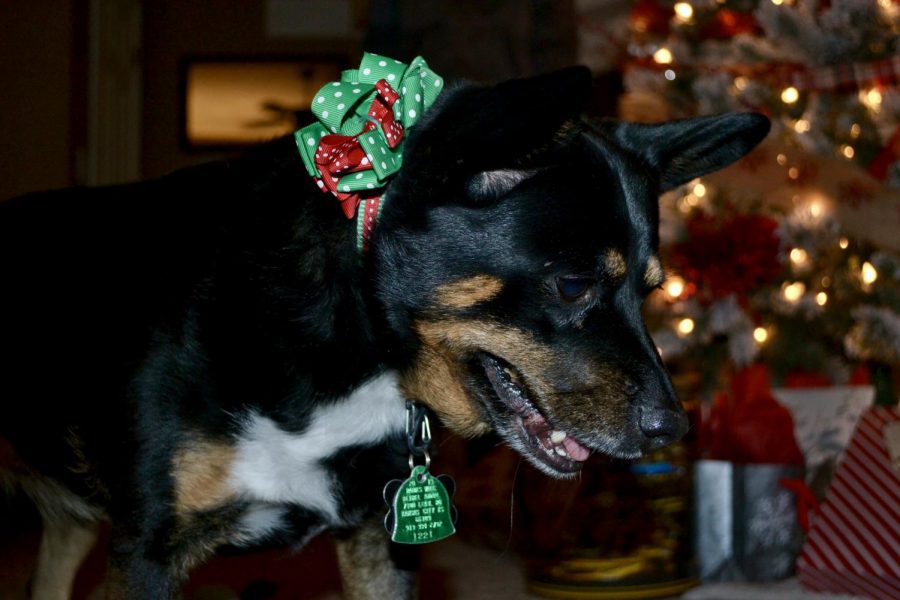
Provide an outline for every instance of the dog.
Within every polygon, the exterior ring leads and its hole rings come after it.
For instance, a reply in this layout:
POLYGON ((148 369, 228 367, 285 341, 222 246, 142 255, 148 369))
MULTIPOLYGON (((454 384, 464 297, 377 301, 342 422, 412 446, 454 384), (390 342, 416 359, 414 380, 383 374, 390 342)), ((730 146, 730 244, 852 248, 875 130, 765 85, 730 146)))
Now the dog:
POLYGON ((13 446, 16 457, 0 473, 7 488, 26 492, 36 503, 46 525, 33 587, 35 598, 64 598, 101 520, 111 521, 108 598, 172 598, 191 568, 224 546, 299 545, 324 531, 334 534, 345 593, 351 599, 412 597, 415 593, 414 561, 383 530, 385 483, 409 475, 405 398, 423 404, 450 430, 469 438, 493 431, 536 467, 553 477, 573 477, 594 451, 630 460, 682 437, 688 424, 641 314, 642 301, 665 280, 658 252, 658 195, 743 157, 768 133, 768 119, 756 114, 731 114, 646 125, 609 121, 590 124, 580 116, 590 93, 590 72, 579 67, 485 87, 466 84, 445 90, 407 138, 402 167, 386 188, 381 215, 366 254, 357 252, 354 225, 308 178, 292 136, 274 140, 240 158, 191 167, 154 181, 94 189, 76 188, 23 196, 0 204, 0 398, 0 432, 13 446))

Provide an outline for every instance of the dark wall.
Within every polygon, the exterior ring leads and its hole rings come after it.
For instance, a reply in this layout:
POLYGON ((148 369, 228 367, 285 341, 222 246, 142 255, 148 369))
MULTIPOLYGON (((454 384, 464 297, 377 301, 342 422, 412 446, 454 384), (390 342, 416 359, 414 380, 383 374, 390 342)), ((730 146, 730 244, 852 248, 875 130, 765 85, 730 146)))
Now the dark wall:
POLYGON ((514 77, 525 76, 569 66, 575 62, 577 47, 576 19, 573 0, 372 0, 369 27, 366 37, 366 49, 405 59, 418 55, 424 56, 431 66, 447 78, 463 78, 484 82, 494 82, 514 77))
POLYGON ((81 104, 73 92, 74 38, 77 2, 65 0, 0 1, 0 201, 28 191, 67 186, 75 181, 75 152, 78 123, 73 123, 73 113, 81 104))
MULTIPOLYGON (((575 40, 572 0, 352 0, 353 30, 343 38, 275 38, 266 33, 266 2, 259 0, 146 0, 143 4, 143 63, 141 139, 141 167, 143 178, 162 175, 180 167, 217 158, 220 154, 187 150, 181 139, 182 97, 179 68, 188 57, 256 58, 301 56, 313 54, 345 55, 349 65, 358 61, 363 47, 405 59, 421 53, 443 76, 493 80, 547 70, 574 62, 575 40)), ((0 200, 25 192, 79 183, 84 149, 86 104, 87 0, 13 0, 0 2, 0 200)), ((311 12, 327 12, 332 2, 308 2, 311 12)))
MULTIPOLYGON (((306 53, 342 53, 352 56, 358 55, 358 43, 352 40, 283 38, 275 40, 265 34, 265 3, 260 0, 153 0, 144 4, 144 92, 142 166, 144 177, 156 177, 188 164, 209 160, 215 155, 188 151, 180 142, 181 96, 179 71, 180 63, 187 57, 207 56, 254 57, 302 55, 306 53)), ((317 2, 319 10, 328 10, 328 2, 317 2)))

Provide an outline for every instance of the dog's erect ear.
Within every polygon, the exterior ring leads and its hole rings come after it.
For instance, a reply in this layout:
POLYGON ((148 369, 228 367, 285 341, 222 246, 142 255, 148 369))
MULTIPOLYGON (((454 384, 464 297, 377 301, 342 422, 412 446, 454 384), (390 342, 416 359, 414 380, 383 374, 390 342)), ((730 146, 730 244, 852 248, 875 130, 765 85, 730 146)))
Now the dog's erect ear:
POLYGON ((745 155, 764 139, 770 128, 769 118, 755 113, 731 113, 722 115, 687 119, 654 124, 617 123, 606 130, 620 146, 638 155, 659 172, 661 191, 667 191, 695 178, 727 166, 745 155))
POLYGON ((445 92, 447 96, 411 135, 404 151, 404 166, 401 174, 414 181, 441 181, 455 175, 472 175, 486 171, 515 168, 528 156, 551 142, 566 122, 578 118, 590 95, 591 85, 590 71, 584 67, 574 67, 544 75, 507 81, 493 86, 471 86, 445 92))

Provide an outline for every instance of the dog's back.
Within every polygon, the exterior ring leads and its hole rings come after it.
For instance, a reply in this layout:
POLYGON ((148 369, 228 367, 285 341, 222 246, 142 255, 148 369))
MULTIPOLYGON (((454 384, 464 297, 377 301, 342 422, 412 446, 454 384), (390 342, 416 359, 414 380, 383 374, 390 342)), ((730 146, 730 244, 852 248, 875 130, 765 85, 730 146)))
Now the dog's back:
POLYGON ((352 324, 365 322, 359 288, 363 284, 353 233, 305 178, 292 138, 283 138, 236 159, 189 168, 154 181, 101 188, 79 188, 33 194, 0 203, 0 399, 0 435, 13 442, 19 467, 48 476, 105 509, 108 497, 129 491, 141 481, 168 477, 173 449, 182 445, 185 432, 209 431, 226 434, 237 426, 232 416, 250 402, 262 409, 307 385, 305 378, 317 377, 328 396, 344 394, 370 366, 375 349, 354 350, 350 361, 340 352, 360 347, 372 332, 352 324), (134 473, 138 452, 147 461, 147 451, 136 447, 150 439, 160 446, 153 472, 134 473), (347 325, 334 322, 335 313, 348 317, 347 325))
POLYGON ((188 188, 178 193, 176 187, 161 181, 96 189, 81 188, 29 195, 0 204, 0 274, 4 290, 0 298, 0 356, 4 376, 0 380, 0 396, 4 397, 0 432, 14 442, 18 452, 38 468, 59 469, 61 452, 67 428, 109 426, 124 394, 130 371, 143 359, 152 326, 179 302, 185 290, 171 284, 201 266, 188 264, 204 246, 202 221, 194 216, 198 200, 188 188))

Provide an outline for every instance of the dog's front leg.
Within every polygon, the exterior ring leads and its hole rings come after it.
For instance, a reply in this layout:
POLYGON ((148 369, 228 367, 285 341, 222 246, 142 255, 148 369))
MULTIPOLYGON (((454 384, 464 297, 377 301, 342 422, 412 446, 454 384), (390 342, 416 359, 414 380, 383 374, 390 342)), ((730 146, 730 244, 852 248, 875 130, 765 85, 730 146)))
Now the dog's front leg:
POLYGON ((173 568, 171 559, 158 551, 151 551, 153 544, 148 539, 117 530, 114 523, 110 547, 107 578, 105 584, 105 600, 132 600, 141 599, 168 600, 175 597, 180 583, 177 570, 173 568))
POLYGON ((413 546, 402 546, 391 542, 379 517, 368 521, 355 530, 335 535, 338 561, 344 592, 344 597, 348 600, 382 600, 386 599, 411 600, 417 596, 417 584, 418 548, 413 546))
POLYGON ((161 563, 132 555, 127 557, 119 555, 112 555, 109 562, 107 578, 105 584, 105 600, 131 600, 139 598, 151 598, 163 600, 167 600, 174 597, 174 587, 168 569, 161 563))

